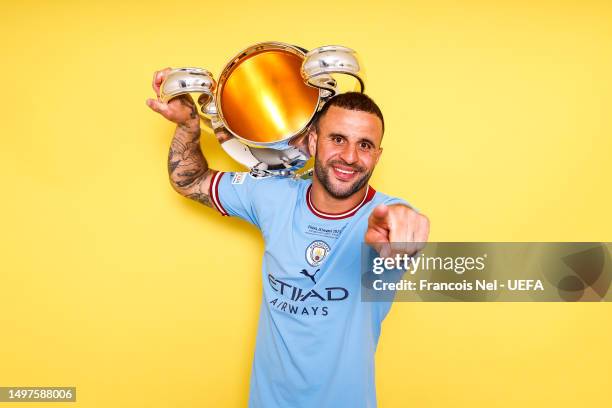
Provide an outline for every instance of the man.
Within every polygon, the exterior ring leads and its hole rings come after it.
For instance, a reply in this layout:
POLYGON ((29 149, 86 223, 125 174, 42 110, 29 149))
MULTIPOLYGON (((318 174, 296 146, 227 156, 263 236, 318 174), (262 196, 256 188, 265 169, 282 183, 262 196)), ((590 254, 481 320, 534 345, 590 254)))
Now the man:
POLYGON ((381 143, 384 130, 383 116, 378 107, 369 97, 359 93, 340 94, 331 99, 318 114, 308 137, 308 149, 315 158, 313 181, 282 178, 256 179, 245 173, 225 173, 210 169, 201 151, 199 118, 188 98, 180 97, 166 104, 159 101, 160 86, 169 69, 155 73, 153 87, 159 97, 146 101, 149 107, 178 125, 169 151, 168 168, 172 186, 180 194, 214 208, 223 215, 237 216, 257 226, 262 232, 265 242, 263 265, 264 290, 250 388, 249 406, 270 408, 325 407, 376 407, 374 356, 382 321, 390 309, 390 302, 360 302, 360 252, 364 241, 382 250, 385 243, 396 242, 406 243, 402 251, 413 255, 428 238, 429 223, 426 217, 417 213, 403 201, 375 191, 368 183, 382 152, 381 143))

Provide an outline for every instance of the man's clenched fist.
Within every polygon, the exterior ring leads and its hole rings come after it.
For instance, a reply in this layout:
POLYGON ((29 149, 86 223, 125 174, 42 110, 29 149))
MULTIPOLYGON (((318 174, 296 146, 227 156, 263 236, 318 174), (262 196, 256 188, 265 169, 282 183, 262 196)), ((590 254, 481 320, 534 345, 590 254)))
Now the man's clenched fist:
POLYGON ((396 254, 406 254, 411 257, 417 252, 423 249, 428 238, 429 232, 429 221, 427 217, 402 204, 396 204, 388 206, 381 204, 374 209, 370 215, 368 222, 368 228, 365 235, 365 242, 373 247, 381 256, 386 257, 392 256, 396 254))
POLYGON ((195 124, 199 124, 199 119, 196 110, 196 108, 191 98, 186 95, 179 96, 165 103, 160 100, 160 89, 161 85, 171 70, 171 68, 167 68, 155 72, 153 76, 152 87, 158 99, 149 98, 146 102, 149 107, 154 111, 160 114, 166 119, 178 124, 184 124, 190 121, 195 124))

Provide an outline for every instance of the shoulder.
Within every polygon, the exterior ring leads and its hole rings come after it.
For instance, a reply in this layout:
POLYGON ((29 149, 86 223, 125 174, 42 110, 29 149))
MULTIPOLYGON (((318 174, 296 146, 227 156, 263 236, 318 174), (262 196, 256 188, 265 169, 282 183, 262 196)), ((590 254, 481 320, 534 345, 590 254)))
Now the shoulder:
POLYGON ((372 202, 372 207, 382 204, 388 205, 401 204, 406 206, 418 212, 419 212, 415 207, 406 200, 402 198, 393 196, 377 191, 373 198, 371 204, 372 202))
POLYGON ((275 187, 282 188, 299 188, 300 184, 306 181, 287 177, 255 177, 248 172, 219 172, 213 176, 221 182, 235 186, 241 186, 257 188, 275 187))
POLYGON ((245 219, 258 226, 262 225, 278 214, 283 210, 295 205, 301 195, 299 194, 308 182, 289 178, 273 177, 261 178, 253 177, 249 172, 218 172, 213 175, 210 186, 210 195, 214 205, 222 215, 235 215, 245 219))
POLYGON ((377 190, 372 200, 373 204, 377 205, 381 204, 392 205, 390 204, 401 203, 408 203, 404 199, 386 194, 382 192, 378 191, 377 190))
POLYGON ((262 177, 264 178, 253 177, 249 172, 220 172, 213 177, 213 190, 221 191, 221 195, 226 194, 236 194, 252 200, 285 200, 292 196, 298 195, 309 183, 307 180, 295 179, 287 177, 262 177))

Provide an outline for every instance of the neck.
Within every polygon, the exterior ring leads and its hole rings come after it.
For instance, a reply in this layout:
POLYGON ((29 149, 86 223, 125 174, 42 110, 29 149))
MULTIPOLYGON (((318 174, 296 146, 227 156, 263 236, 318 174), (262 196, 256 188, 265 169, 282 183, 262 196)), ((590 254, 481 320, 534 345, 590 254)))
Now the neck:
POLYGON ((311 199, 312 203, 316 209, 322 212, 333 214, 338 214, 346 212, 352 209, 358 205, 364 200, 368 186, 367 184, 359 190, 349 197, 340 199, 332 196, 323 186, 315 175, 313 175, 311 193, 311 199))

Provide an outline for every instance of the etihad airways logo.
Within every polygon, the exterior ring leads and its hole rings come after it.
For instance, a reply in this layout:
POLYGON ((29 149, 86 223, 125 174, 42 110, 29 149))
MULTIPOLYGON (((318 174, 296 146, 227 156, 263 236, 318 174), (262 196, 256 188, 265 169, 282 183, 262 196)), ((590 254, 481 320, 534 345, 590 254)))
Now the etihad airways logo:
MULTIPOLYGON (((307 290, 294 286, 279 279, 268 273, 268 281, 271 288, 276 292, 283 296, 287 297, 293 301, 305 301, 311 298, 321 301, 341 301, 346 299, 349 295, 348 290, 342 287, 326 287, 322 289, 316 290, 314 288, 307 290)), ((314 280, 313 277, 310 278, 314 280)))
MULTIPOLYGON (((331 302, 342 301, 348 298, 349 294, 348 290, 342 287, 327 287, 317 290, 313 288, 308 290, 297 287, 277 278, 268 273, 268 281, 271 289, 284 297, 276 297, 269 302, 270 305, 280 311, 294 315, 305 316, 327 316, 330 311, 326 303, 321 304, 320 302, 331 302), (305 301, 310 299, 317 303, 305 301), (296 302, 298 303, 290 303, 290 301, 296 302)), ((313 274, 303 269, 300 273, 306 276, 315 282, 315 276, 319 270, 318 268, 313 274)))

